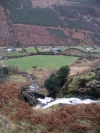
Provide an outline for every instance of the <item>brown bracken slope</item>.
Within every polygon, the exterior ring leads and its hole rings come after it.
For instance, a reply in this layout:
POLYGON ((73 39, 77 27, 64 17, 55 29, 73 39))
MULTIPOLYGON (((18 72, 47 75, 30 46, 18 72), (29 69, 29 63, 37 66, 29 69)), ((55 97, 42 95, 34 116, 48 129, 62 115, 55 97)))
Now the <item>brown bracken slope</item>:
MULTIPOLYGON (((95 103, 87 105, 70 105, 58 106, 57 110, 55 112, 54 110, 50 113, 49 114, 45 113, 46 111, 45 112, 46 108, 44 111, 38 111, 42 113, 36 113, 36 108, 34 113, 34 111, 27 103, 23 103, 25 102, 19 100, 20 86, 22 85, 21 83, 13 82, 5 82, 7 83, 0 84, 0 99, 1 97, 4 101, 6 105, 4 108, 0 102, 0 114, 4 115, 9 118, 15 123, 19 123, 23 120, 24 120, 31 124, 29 125, 34 125, 34 126, 39 124, 43 126, 44 127, 46 127, 45 130, 40 130, 38 126, 38 130, 42 133, 64 133, 68 132, 77 133, 89 133, 87 132, 99 133, 100 129, 100 105, 95 103)), ((25 127, 27 130, 28 131, 32 132, 28 126, 26 123, 25 127)), ((18 132, 21 130, 19 125, 19 128, 16 128, 17 132, 18 132)))

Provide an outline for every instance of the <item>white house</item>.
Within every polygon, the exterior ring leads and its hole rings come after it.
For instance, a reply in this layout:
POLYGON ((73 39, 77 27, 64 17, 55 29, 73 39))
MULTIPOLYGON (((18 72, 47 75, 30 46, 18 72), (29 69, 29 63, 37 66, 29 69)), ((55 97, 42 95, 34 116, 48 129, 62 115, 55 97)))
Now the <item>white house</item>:
POLYGON ((88 47, 85 49, 89 51, 92 50, 94 49, 91 47, 88 47))
POLYGON ((7 49, 7 52, 12 52, 12 49, 7 49))

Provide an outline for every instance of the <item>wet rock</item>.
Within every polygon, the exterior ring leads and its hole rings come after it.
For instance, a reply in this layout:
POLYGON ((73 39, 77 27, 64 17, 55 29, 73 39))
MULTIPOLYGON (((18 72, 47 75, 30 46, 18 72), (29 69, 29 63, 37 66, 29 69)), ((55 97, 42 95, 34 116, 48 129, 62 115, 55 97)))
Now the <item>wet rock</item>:
POLYGON ((94 97, 96 98, 100 98, 100 81, 94 80, 90 82, 90 87, 89 94, 94 97))
POLYGON ((38 100, 36 99, 41 98, 45 98, 45 96, 39 92, 40 88, 38 85, 38 83, 31 77, 33 76, 28 74, 27 76, 29 77, 30 82, 30 86, 24 85, 21 87, 20 98, 20 99, 26 101, 24 102, 28 102, 30 106, 35 106, 38 102, 38 100))

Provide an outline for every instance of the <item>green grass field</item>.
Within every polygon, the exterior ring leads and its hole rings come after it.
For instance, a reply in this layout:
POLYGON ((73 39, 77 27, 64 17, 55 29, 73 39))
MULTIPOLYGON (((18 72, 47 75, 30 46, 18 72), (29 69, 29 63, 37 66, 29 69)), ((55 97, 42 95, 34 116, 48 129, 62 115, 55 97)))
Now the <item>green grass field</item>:
POLYGON ((15 81, 21 82, 25 82, 26 81, 25 77, 24 77, 17 75, 14 75, 10 76, 11 79, 15 81))
POLYGON ((26 51, 29 53, 36 53, 37 52, 35 48, 33 47, 28 47, 30 48, 26 48, 26 51))
POLYGON ((48 56, 41 55, 37 55, 39 56, 34 56, 21 58, 6 60, 4 62, 5 65, 10 66, 16 66, 21 70, 25 71, 27 70, 31 70, 32 68, 32 66, 43 67, 47 69, 58 69, 62 66, 67 65, 69 65, 76 61, 78 59, 77 57, 65 56, 52 56, 46 55, 48 56))
POLYGON ((91 52, 95 52, 100 53, 100 48, 96 49, 91 51, 91 52))
POLYGON ((5 56, 16 56, 25 55, 27 53, 23 52, 22 53, 17 51, 16 52, 6 53, 5 56))
POLYGON ((59 47, 61 51, 63 51, 67 49, 69 47, 65 46, 59 46, 58 49, 59 47))
POLYGON ((38 51, 40 52, 44 52, 42 48, 41 47, 37 47, 38 51))

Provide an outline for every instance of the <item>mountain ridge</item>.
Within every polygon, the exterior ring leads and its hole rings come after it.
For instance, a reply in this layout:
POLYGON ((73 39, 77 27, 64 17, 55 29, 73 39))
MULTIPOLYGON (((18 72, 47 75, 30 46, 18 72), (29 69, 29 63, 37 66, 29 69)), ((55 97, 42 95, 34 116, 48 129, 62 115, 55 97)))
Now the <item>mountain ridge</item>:
MULTIPOLYGON (((46 45, 66 45, 70 46, 79 45, 99 45, 100 43, 100 10, 99 11, 100 4, 89 3, 86 5, 87 4, 82 1, 84 0, 79 0, 82 2, 77 2, 77 0, 75 0, 74 5, 73 2, 74 0, 69 1, 67 0, 61 0, 63 1, 57 0, 52 1, 40 0, 36 1, 30 0, 24 0, 26 1, 20 0, 15 1, 10 0, 10 1, 5 0, 2 2, 1 0, 0 13, 1 11, 0 20, 0 27, 1 31, 0 38, 0 46, 16 46, 19 42, 20 46, 33 46, 37 45, 41 46, 46 45), (34 29, 35 27, 36 31, 34 29), (49 28, 50 30, 47 29, 49 28)), ((89 2, 94 0, 88 0, 89 2)))

